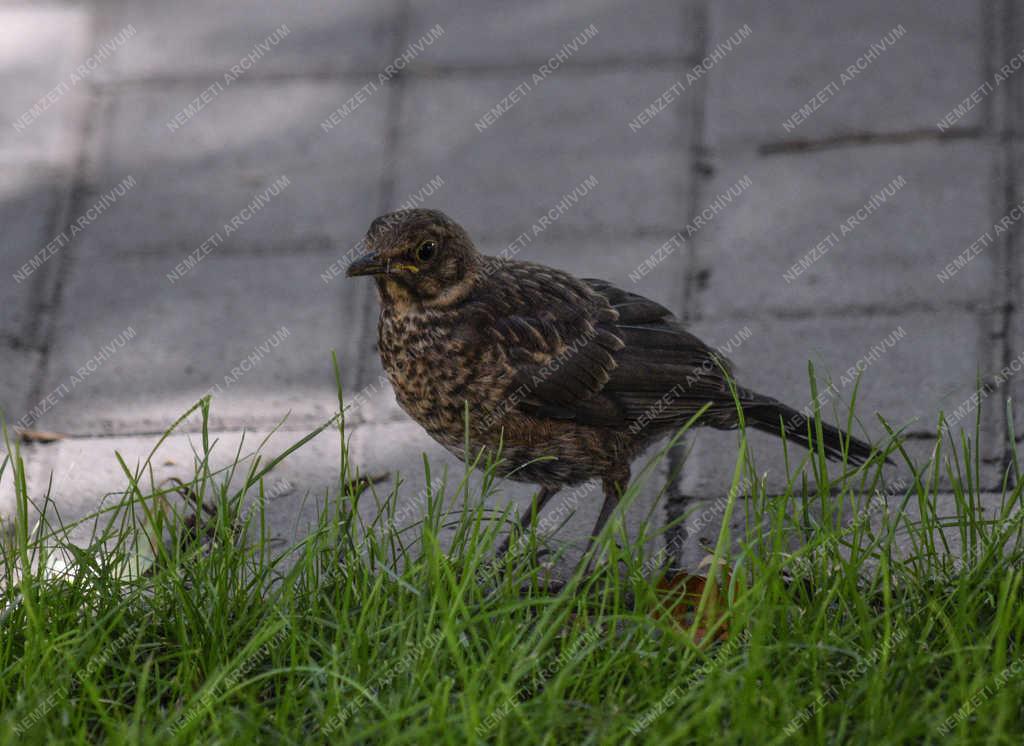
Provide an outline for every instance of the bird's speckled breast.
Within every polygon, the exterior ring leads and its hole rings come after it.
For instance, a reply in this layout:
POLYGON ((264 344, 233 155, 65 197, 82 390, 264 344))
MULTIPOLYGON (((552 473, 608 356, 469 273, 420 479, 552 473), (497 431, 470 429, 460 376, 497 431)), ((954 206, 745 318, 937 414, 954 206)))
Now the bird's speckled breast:
POLYGON ((507 381, 495 381, 495 371, 506 368, 496 345, 471 344, 460 330, 457 315, 446 311, 412 310, 401 313, 385 308, 379 318, 379 347, 382 363, 401 407, 437 440, 450 449, 460 451, 463 444, 465 401, 469 404, 470 424, 473 441, 489 446, 487 435, 496 429, 485 427, 486 414, 502 400, 507 381))

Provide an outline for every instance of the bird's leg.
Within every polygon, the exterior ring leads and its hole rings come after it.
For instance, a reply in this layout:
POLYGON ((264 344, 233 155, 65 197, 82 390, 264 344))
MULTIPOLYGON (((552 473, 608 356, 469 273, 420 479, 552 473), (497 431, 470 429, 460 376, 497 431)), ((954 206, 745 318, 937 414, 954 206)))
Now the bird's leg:
POLYGON ((517 528, 510 531, 502 543, 497 553, 497 557, 503 557, 509 550, 513 536, 517 534, 525 536, 526 532, 545 505, 559 490, 555 487, 542 486, 540 491, 536 497, 535 502, 531 500, 531 505, 529 509, 525 511, 520 520, 517 528))
MULTIPOLYGON (((602 530, 617 506, 621 495, 625 490, 628 484, 630 476, 628 469, 623 474, 619 474, 616 478, 604 478, 602 482, 604 494, 604 501, 599 515, 583 555, 584 556, 593 549, 596 541, 602 530)), ((587 564, 586 573, 591 574, 597 557, 596 551, 587 564)))

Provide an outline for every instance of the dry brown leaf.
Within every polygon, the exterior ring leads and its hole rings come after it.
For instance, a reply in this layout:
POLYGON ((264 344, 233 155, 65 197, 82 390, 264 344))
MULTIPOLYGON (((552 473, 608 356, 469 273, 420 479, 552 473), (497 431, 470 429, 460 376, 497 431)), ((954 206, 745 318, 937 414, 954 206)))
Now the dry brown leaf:
POLYGON ((21 429, 16 432, 22 443, 49 443, 62 440, 67 437, 65 434, 49 431, 21 429))
POLYGON ((364 491, 369 488, 371 484, 376 484, 388 479, 389 475, 387 473, 374 475, 361 475, 346 482, 344 486, 344 493, 353 495, 353 497, 358 497, 364 491))
POLYGON ((695 640, 700 644, 707 636, 709 627, 715 627, 714 639, 720 641, 728 639, 728 623, 721 621, 727 609, 727 601, 724 591, 730 581, 730 569, 724 566, 714 587, 710 589, 702 614, 702 618, 698 620, 697 615, 701 600, 707 588, 707 576, 693 575, 681 572, 663 577, 654 588, 659 601, 659 607, 651 614, 658 620, 667 614, 681 630, 688 632, 695 627, 695 640))

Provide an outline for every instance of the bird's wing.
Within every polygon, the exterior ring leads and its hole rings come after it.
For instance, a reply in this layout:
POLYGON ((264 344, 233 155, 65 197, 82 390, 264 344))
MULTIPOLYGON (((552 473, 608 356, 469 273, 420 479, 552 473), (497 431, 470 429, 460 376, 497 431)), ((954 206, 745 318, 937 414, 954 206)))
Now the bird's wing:
MULTIPOLYGON (((729 382, 733 368, 728 359, 682 327, 672 312, 663 306, 642 296, 624 290, 602 280, 589 279, 582 281, 607 300, 619 316, 613 325, 615 334, 622 339, 624 346, 615 356, 616 366, 600 394, 615 403, 628 423, 640 420, 661 424, 679 423, 694 415, 705 405, 710 405, 703 420, 708 424, 731 425, 736 417, 736 408, 729 382)), ((737 392, 742 400, 750 394, 739 388, 737 392)))
POLYGON ((474 320, 473 324, 485 346, 498 350, 507 370, 506 396, 511 406, 537 416, 570 419, 575 417, 581 403, 592 400, 607 384, 616 365, 614 354, 624 346, 612 327, 618 315, 602 296, 571 276, 543 266, 519 262, 501 262, 490 267, 483 288, 465 309, 474 320))
POLYGON ((696 412, 708 401, 725 416, 735 410, 723 370, 729 362, 680 326, 668 308, 599 280, 580 280, 548 267, 520 262, 500 262, 489 268, 486 286, 474 310, 479 319, 478 328, 486 328, 509 365, 508 399, 511 406, 534 417, 574 420, 583 424, 621 428, 646 415, 651 422, 673 423, 696 412))

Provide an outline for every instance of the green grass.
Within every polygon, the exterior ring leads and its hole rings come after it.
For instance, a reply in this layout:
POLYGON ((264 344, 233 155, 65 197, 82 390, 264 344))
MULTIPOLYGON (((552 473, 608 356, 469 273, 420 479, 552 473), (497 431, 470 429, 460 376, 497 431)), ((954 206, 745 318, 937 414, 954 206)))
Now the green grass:
MULTIPOLYGON (((493 479, 475 493, 456 477, 429 495, 425 519, 402 531, 390 525, 400 494, 377 495, 358 476, 343 447, 339 456, 340 501, 323 500, 318 528, 300 545, 279 550, 268 543, 263 510, 242 511, 241 488, 228 489, 230 470, 211 471, 206 400, 193 477, 186 490, 218 508, 191 530, 169 505, 179 485, 153 484, 148 464, 125 468, 126 491, 87 547, 75 548, 58 525, 29 530, 30 501, 17 448, 1 467, 16 480, 20 513, 15 532, 0 545, 0 743, 108 742, 117 743, 750 743, 1021 743, 1024 730, 1024 669, 1020 487, 1005 486, 996 519, 979 514, 977 437, 945 440, 930 463, 896 490, 881 483, 878 465, 856 470, 790 449, 793 473, 809 468, 782 497, 769 497, 750 462, 741 430, 734 484, 754 485, 749 500, 730 500, 723 510, 752 529, 742 537, 721 533, 710 568, 727 566, 724 609, 714 603, 715 582, 698 604, 705 623, 683 629, 661 613, 641 538, 629 541, 617 516, 602 537, 603 560, 591 576, 579 571, 559 590, 550 589, 533 539, 507 562, 492 562, 500 523, 482 504, 493 479), (954 505, 944 512, 934 509, 942 473, 953 481, 954 505), (964 562, 946 555, 952 535, 969 551, 964 562), (439 543, 442 525, 455 525, 449 549, 439 543), (706 627, 727 630, 727 639, 711 642, 706 627), (905 507, 916 507, 920 519, 899 517, 905 507), (59 557, 69 557, 67 572, 53 571, 59 557), (887 489, 886 507, 872 496, 887 489)), ((236 467, 246 471, 243 487, 269 485, 274 458, 240 458, 236 467)))

